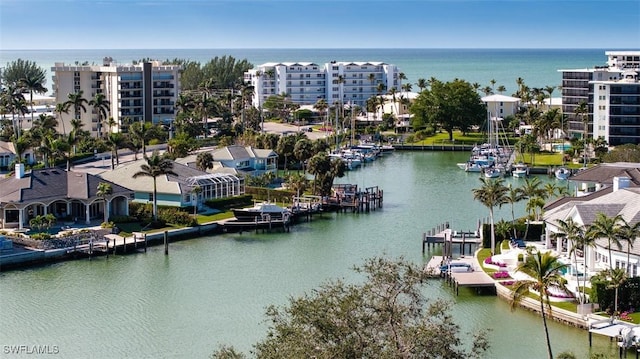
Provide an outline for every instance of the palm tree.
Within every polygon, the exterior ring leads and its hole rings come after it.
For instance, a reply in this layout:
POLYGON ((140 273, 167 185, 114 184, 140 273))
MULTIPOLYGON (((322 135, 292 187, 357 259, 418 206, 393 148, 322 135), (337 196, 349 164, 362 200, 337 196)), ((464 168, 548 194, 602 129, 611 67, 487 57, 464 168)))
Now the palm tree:
POLYGON ((588 127, 588 123, 589 119, 588 114, 588 106, 585 101, 581 101, 574 111, 575 116, 580 118, 583 125, 583 139, 582 137, 584 147, 583 152, 583 167, 586 167, 587 157, 587 147, 588 127))
POLYGON ((65 103, 65 106, 72 106, 74 110, 74 119, 81 120, 80 111, 87 113, 86 112, 87 110, 86 106, 89 102, 83 97, 83 92, 81 89, 79 92, 73 93, 68 94, 68 99, 65 103))
POLYGON ((503 179, 494 180, 481 177, 482 187, 474 189, 473 190, 474 199, 480 201, 483 205, 489 209, 489 213, 491 230, 491 253, 495 254, 495 229, 493 213, 493 208, 497 206, 501 207, 503 204, 507 203, 507 196, 508 188, 503 183, 503 179))
POLYGON ((508 189, 506 196, 506 201, 510 204, 511 210, 512 220, 511 224, 513 232, 513 238, 517 238, 517 233, 515 223, 515 218, 514 207, 515 203, 519 202, 526 198, 522 192, 519 188, 513 188, 512 184, 509 184, 508 189))
POLYGON ((107 202, 106 197, 112 194, 112 188, 111 184, 104 182, 100 182, 97 187, 97 189, 96 196, 102 199, 104 203, 104 222, 107 222, 109 213, 108 214, 107 202))
POLYGON ((198 203, 199 194, 202 193, 202 189, 201 186, 197 185, 193 187, 191 191, 193 196, 195 196, 194 214, 194 218, 197 215, 198 203))
POLYGON ((106 139, 107 144, 111 147, 111 169, 113 170, 117 164, 119 166, 119 158, 118 149, 124 145, 125 138, 123 134, 118 132, 109 133, 106 139), (115 159, 115 166, 114 164, 114 158, 115 159))
POLYGON ((609 268, 613 268, 611 247, 614 243, 619 248, 621 248, 620 238, 618 228, 618 224, 622 221, 622 217, 619 214, 613 217, 610 217, 600 211, 596 216, 596 217, 587 230, 586 236, 592 237, 595 241, 596 238, 606 238, 608 242, 609 264, 609 268))
POLYGON ((206 171, 208 169, 212 169, 214 160, 212 155, 211 152, 205 151, 207 152, 200 152, 196 157, 196 168, 197 168, 202 171, 206 171))
POLYGON ((632 248, 635 241, 640 235, 640 221, 639 221, 632 225, 624 219, 622 219, 622 226, 619 227, 618 236, 619 234, 620 239, 626 242, 627 252, 627 272, 629 277, 631 277, 635 274, 631 272, 630 257, 630 249, 632 248))
POLYGON ((156 178, 163 175, 172 175, 177 176, 173 170, 173 162, 166 158, 164 158, 155 150, 150 157, 145 156, 146 164, 142 164, 140 171, 133 174, 132 178, 145 177, 151 177, 153 180, 153 213, 154 221, 157 221, 157 193, 156 178))
MULTIPOLYGON (((561 240, 564 238, 571 242, 572 246, 569 252, 570 257, 573 253, 574 265, 575 272, 577 282, 579 280, 578 276, 577 267, 577 252, 578 248, 582 241, 582 238, 584 238, 584 227, 573 221, 573 217, 569 217, 566 221, 559 219, 556 222, 557 226, 560 231, 555 234, 556 240, 561 240)), ((585 298, 582 294, 579 299, 581 305, 583 304, 585 298)), ((586 272, 584 274, 585 279, 586 281, 586 272)))
POLYGON ((527 224, 524 237, 527 238, 530 221, 529 220, 533 213, 534 216, 536 207, 539 202, 539 198, 544 198, 544 189, 540 187, 542 184, 538 177, 534 177, 532 178, 526 178, 524 185, 519 188, 523 195, 523 199, 527 199, 532 203, 527 203, 528 216, 527 217, 527 224))
POLYGON ((33 70, 26 73, 24 78, 20 79, 19 85, 23 90, 27 90, 30 95, 30 99, 29 103, 31 107, 31 123, 34 119, 33 102, 33 93, 46 93, 47 89, 43 86, 46 82, 46 73, 44 69, 38 67, 33 70))
POLYGON ((423 78, 419 78, 416 84, 416 85, 420 90, 421 93, 427 86, 427 80, 423 78))
POLYGON ((325 99, 319 99, 313 106, 314 109, 318 110, 320 114, 322 119, 323 119, 323 123, 325 128, 327 127, 327 124, 325 122, 325 118, 324 114, 328 107, 328 104, 325 99))
MULTIPOLYGON (((94 111, 98 116, 97 122, 98 128, 97 137, 102 137, 102 121, 107 118, 108 114, 110 111, 110 102, 108 101, 103 93, 96 93, 94 97, 90 100, 88 104, 93 107, 94 111)), ((111 132, 111 127, 108 131, 111 132)))
POLYGON ((526 261, 518 265, 516 271, 529 275, 532 279, 519 280, 514 283, 511 303, 512 311, 522 299, 528 296, 530 289, 536 290, 540 293, 539 300, 546 340, 549 359, 553 359, 552 351, 547 323, 545 308, 551 309, 548 292, 549 288, 556 287, 565 290, 565 284, 560 272, 566 265, 560 262, 557 257, 552 255, 551 252, 543 252, 537 251, 526 257, 526 261))
POLYGON ((57 103, 54 111, 58 114, 58 117, 62 126, 63 134, 64 135, 66 135, 66 131, 65 127, 64 120, 62 117, 62 113, 68 114, 69 110, 69 105, 65 102, 61 103, 57 103))

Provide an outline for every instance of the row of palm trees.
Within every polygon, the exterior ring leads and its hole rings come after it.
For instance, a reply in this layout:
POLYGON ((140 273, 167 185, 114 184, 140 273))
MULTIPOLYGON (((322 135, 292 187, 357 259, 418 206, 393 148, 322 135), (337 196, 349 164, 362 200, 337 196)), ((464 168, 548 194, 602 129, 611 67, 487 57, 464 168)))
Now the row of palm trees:
MULTIPOLYGON (((604 213, 598 213, 592 223, 586 227, 578 224, 571 218, 556 221, 559 231, 555 236, 558 240, 567 239, 571 244, 569 253, 577 272, 577 250, 594 247, 596 239, 603 238, 607 240, 607 248, 609 252, 609 267, 596 277, 609 283, 609 287, 615 289, 614 312, 618 312, 618 289, 632 273, 629 264, 630 249, 640 234, 640 222, 633 224, 627 221, 620 215, 608 216, 604 213), (621 249, 625 243, 627 254, 627 269, 613 268, 612 247, 621 249)), ((518 266, 517 270, 527 274, 531 279, 516 281, 513 286, 512 301, 513 308, 527 296, 532 288, 540 293, 539 301, 545 333, 549 358, 553 358, 546 318, 547 312, 551 310, 548 293, 550 287, 566 288, 560 271, 567 266, 550 252, 534 251, 524 262, 518 266)), ((524 199, 528 199, 527 208, 528 214, 527 218, 539 218, 540 214, 535 209, 543 207, 545 199, 553 194, 561 196, 566 194, 564 187, 558 188, 549 183, 543 187, 538 179, 527 180, 523 186, 515 189, 503 185, 502 180, 497 180, 481 178, 482 186, 473 190, 474 197, 489 209, 491 229, 491 253, 495 252, 495 234, 493 209, 507 203, 511 204, 512 221, 515 221, 513 209, 513 204, 524 199)), ((580 304, 585 303, 586 297, 583 293, 578 297, 580 304)), ((582 291, 586 286, 586 272, 583 279, 582 291)))
POLYGON ((511 208, 513 237, 518 237, 514 226, 515 220, 514 204, 527 199, 526 209, 527 213, 527 228, 524 234, 525 239, 528 233, 530 219, 539 220, 546 200, 550 198, 563 196, 568 194, 566 186, 558 186, 553 183, 547 183, 544 186, 538 177, 526 178, 522 186, 518 187, 506 186, 503 179, 492 179, 481 177, 480 180, 482 183, 481 187, 472 190, 474 198, 489 209, 489 213, 491 242, 491 254, 495 253, 495 229, 494 208, 509 204, 511 208))

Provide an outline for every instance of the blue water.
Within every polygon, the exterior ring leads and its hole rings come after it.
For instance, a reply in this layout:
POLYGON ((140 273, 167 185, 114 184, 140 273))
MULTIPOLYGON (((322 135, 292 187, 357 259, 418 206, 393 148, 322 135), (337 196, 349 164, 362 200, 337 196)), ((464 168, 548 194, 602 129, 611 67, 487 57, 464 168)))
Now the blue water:
MULTIPOLYGON (((238 59, 246 59, 256 66, 266 62, 299 62, 308 61, 321 64, 332 61, 379 61, 397 65, 407 77, 409 83, 415 84, 419 78, 428 79, 434 77, 445 82, 458 78, 473 83, 479 83, 482 87, 490 86, 490 80, 496 80, 495 87, 503 85, 507 90, 506 94, 512 94, 516 89, 516 79, 521 76, 528 87, 560 86, 561 80, 559 69, 585 68, 606 64, 605 50, 616 49, 191 49, 107 49, 103 50, 0 50, 0 67, 19 58, 34 61, 40 66, 49 70, 57 62, 64 62, 68 64, 87 62, 91 64, 101 64, 103 57, 110 56, 122 64, 130 63, 134 60, 149 58, 161 60, 179 58, 197 61, 204 63, 216 56, 230 55, 238 59)), ((552 95, 559 97, 561 92, 557 89, 552 95)), ((47 85, 50 89, 51 81, 49 73, 47 85)), ((414 92, 419 89, 414 84, 414 92)))

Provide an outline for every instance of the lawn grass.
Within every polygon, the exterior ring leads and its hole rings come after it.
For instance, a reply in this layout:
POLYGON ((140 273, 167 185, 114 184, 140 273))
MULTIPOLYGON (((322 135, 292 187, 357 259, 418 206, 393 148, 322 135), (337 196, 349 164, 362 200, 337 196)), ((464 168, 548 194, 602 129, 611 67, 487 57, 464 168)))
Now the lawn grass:
POLYGON ((640 324, 640 312, 636 312, 628 314, 632 319, 631 322, 635 324, 640 324))
MULTIPOLYGON (((141 222, 132 222, 128 223, 117 223, 117 227, 121 230, 118 234, 122 237, 127 237, 132 236, 133 232, 142 232, 143 228, 141 222)), ((167 224, 165 227, 156 229, 145 229, 144 232, 150 233, 161 232, 174 229, 181 228, 185 228, 182 226, 178 226, 167 224)))
POLYGON ((203 215, 198 215, 197 218, 197 222, 198 224, 202 224, 217 221, 227 219, 235 217, 234 216, 232 211, 224 211, 226 212, 221 212, 213 214, 203 215))
MULTIPOLYGON (((488 269, 484 268, 483 264, 485 259, 491 256, 491 252, 489 248, 484 248, 479 251, 477 256, 478 262, 480 266, 486 273, 490 273, 488 269)), ((495 270, 491 270, 491 273, 496 271, 495 270)))

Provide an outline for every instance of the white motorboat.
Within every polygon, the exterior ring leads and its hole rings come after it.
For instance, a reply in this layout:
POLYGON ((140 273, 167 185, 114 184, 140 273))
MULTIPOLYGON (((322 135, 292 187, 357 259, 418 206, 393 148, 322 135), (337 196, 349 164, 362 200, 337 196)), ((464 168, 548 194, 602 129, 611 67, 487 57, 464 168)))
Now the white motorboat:
POLYGON ((522 178, 527 176, 529 171, 527 165, 522 163, 519 163, 515 165, 513 170, 512 171, 512 175, 513 177, 522 178))
POLYGON ((484 176, 487 178, 496 178, 501 176, 502 175, 502 171, 500 169, 496 168, 486 168, 484 172, 484 176))
POLYGON ((565 167, 561 167, 555 170, 555 177, 560 180, 567 180, 567 178, 571 175, 571 171, 567 168, 565 167))
POLYGON ((249 208, 232 209, 234 215, 238 221, 243 222, 249 221, 253 222, 257 221, 282 220, 291 214, 290 210, 286 208, 280 207, 270 202, 260 202, 249 208))

